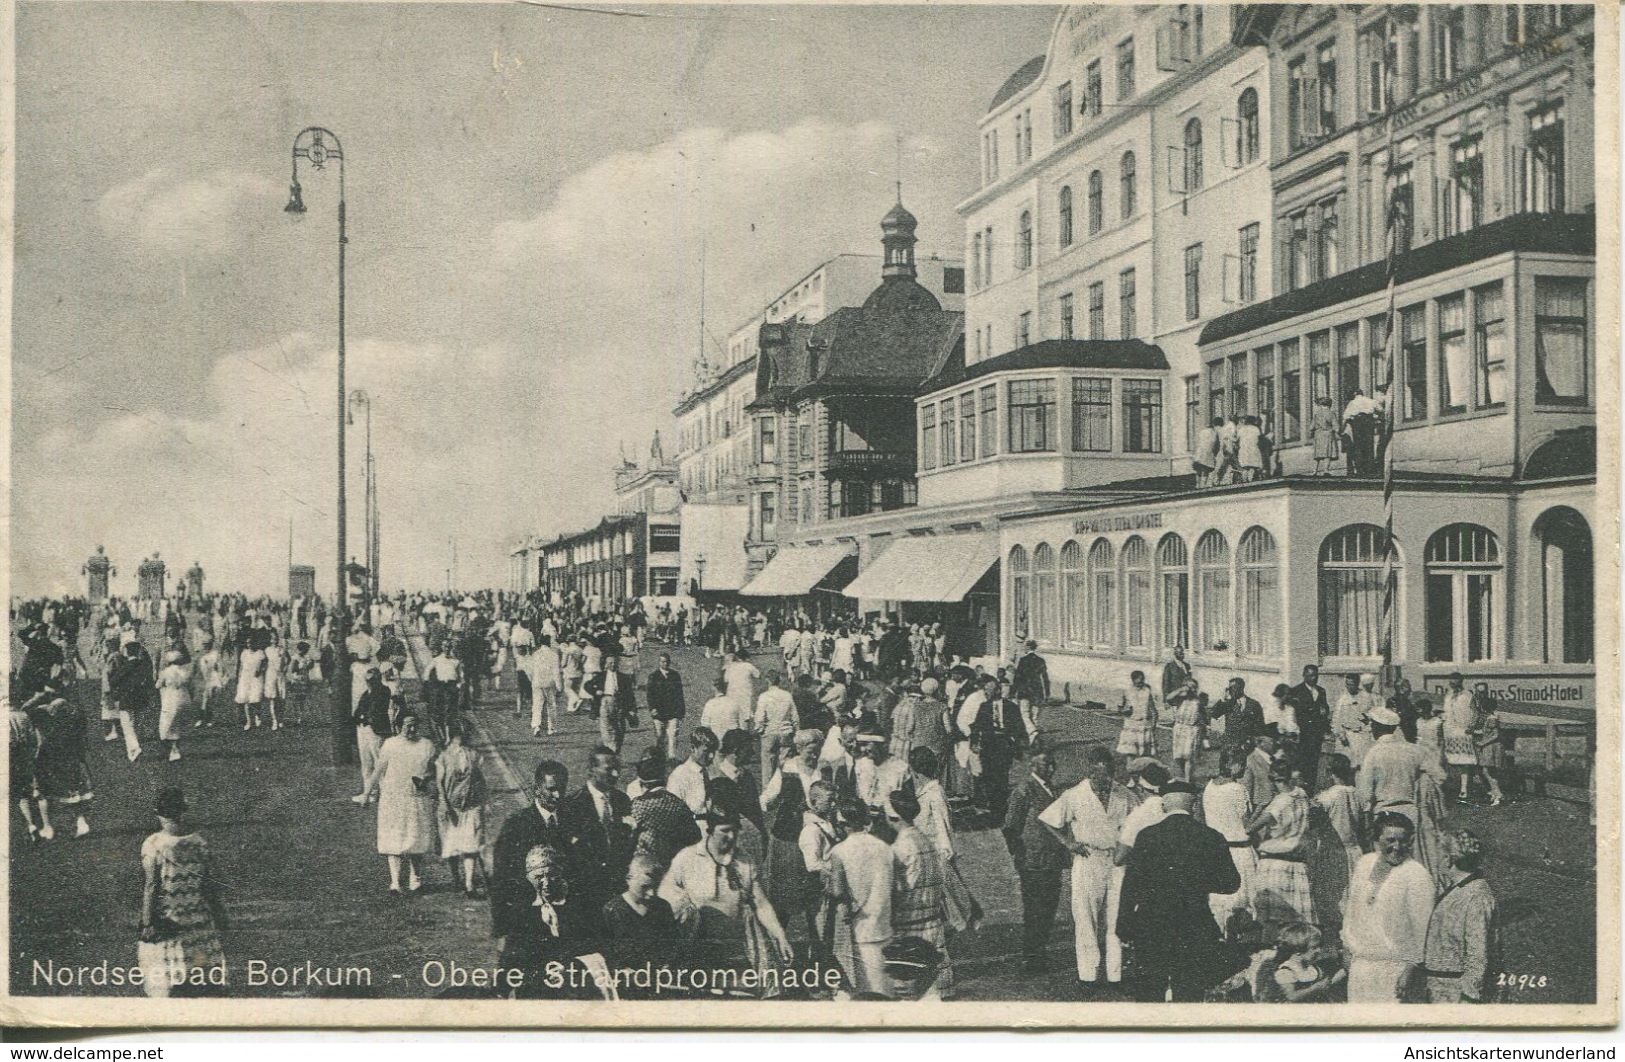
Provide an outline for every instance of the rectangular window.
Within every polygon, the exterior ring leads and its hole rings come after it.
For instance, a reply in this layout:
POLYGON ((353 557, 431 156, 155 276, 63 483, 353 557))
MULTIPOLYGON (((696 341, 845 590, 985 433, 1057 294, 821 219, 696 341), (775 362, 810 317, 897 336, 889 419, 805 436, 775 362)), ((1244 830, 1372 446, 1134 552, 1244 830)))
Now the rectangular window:
POLYGON ((997 399, 998 389, 996 384, 983 386, 980 390, 980 451, 983 458, 995 456, 997 450, 997 399))
POLYGON ((1131 268, 1121 272, 1119 277, 1120 335, 1123 339, 1137 338, 1136 303, 1136 281, 1135 270, 1131 268))
POLYGON ((1336 100, 1337 78, 1336 46, 1330 41, 1320 46, 1317 57, 1318 113, 1317 118, 1319 135, 1329 135, 1338 128, 1336 100))
POLYGON ((1012 381, 1008 386, 1007 418, 1009 425, 1009 453, 1050 452, 1055 451, 1055 384, 1053 379, 1012 381))
POLYGON ((1061 324, 1061 338, 1069 340, 1075 338, 1074 298, 1071 292, 1061 295, 1059 300, 1061 324))
POLYGON ((1392 236, 1395 254, 1403 254, 1410 249, 1414 231, 1414 195, 1411 178, 1412 164, 1405 164, 1395 169, 1388 182, 1388 207, 1390 216, 1387 222, 1392 226, 1392 236))
POLYGON ((1374 395, 1378 386, 1391 386, 1392 381, 1388 347, 1391 339, 1389 332, 1390 323, 1388 315, 1378 315, 1367 319, 1367 345, 1369 381, 1370 387, 1366 390, 1367 396, 1374 395))
POLYGON ((939 422, 939 431, 941 447, 941 466, 946 467, 955 464, 957 460, 956 411, 954 399, 950 398, 941 402, 939 422))
POLYGON ((770 492, 764 492, 759 495, 759 525, 764 536, 772 533, 776 525, 776 496, 770 492))
POLYGON ((801 491, 799 516, 798 521, 804 524, 813 522, 815 518, 812 499, 813 495, 811 487, 804 487, 801 491))
POLYGON ((1359 324, 1355 323, 1338 327, 1336 335, 1337 382, 1338 392, 1333 404, 1335 416, 1341 417, 1341 412, 1352 399, 1356 390, 1363 388, 1360 373, 1359 324))
POLYGON ((1439 410, 1442 415, 1466 412, 1470 388, 1470 363, 1467 345, 1465 295, 1457 294, 1438 301, 1439 410))
POLYGON ((1019 315, 1017 322, 1017 348, 1024 347, 1030 345, 1031 317, 1031 311, 1025 311, 1019 315))
POLYGON ((1359 42, 1360 66, 1363 77, 1363 94, 1364 108, 1367 115, 1378 115, 1387 111, 1389 83, 1391 72, 1389 42, 1387 38, 1389 23, 1386 18, 1381 22, 1362 31, 1359 42))
POLYGON ((1403 374, 1403 400, 1400 416, 1405 421, 1425 420, 1428 411, 1427 354, 1427 340, 1425 326, 1425 306, 1418 305, 1401 310, 1401 366, 1403 374))
POLYGON ((1257 297, 1258 246, 1260 235, 1260 223, 1251 223, 1239 229, 1239 273, 1238 296, 1241 303, 1246 304, 1255 301, 1257 297))
POLYGON ((801 461, 806 464, 812 463, 815 459, 815 455, 813 443, 813 429, 811 424, 804 423, 799 426, 799 451, 801 461))
POLYGON ((1072 449, 1077 452, 1111 452, 1111 413, 1112 391, 1111 380, 1104 378, 1079 377, 1073 379, 1073 402, 1072 449))
POLYGON ((1201 387, 1199 375, 1189 375, 1184 378, 1185 421, 1185 448, 1193 453, 1202 427, 1201 404, 1201 387))
POLYGON ((1232 416, 1246 415, 1251 412, 1250 399, 1250 384, 1248 368, 1248 354, 1243 352, 1229 357, 1228 361, 1229 399, 1229 411, 1232 416))
POLYGON ((1340 271, 1340 231, 1339 200, 1334 197, 1323 201, 1319 205, 1318 231, 1316 245, 1316 262, 1315 279, 1320 280, 1334 276, 1340 271))
POLYGON ((1526 211, 1559 213, 1564 209, 1565 154, 1563 104, 1556 103, 1529 114, 1527 144, 1524 170, 1525 200, 1524 207, 1526 211))
POLYGON ((1452 165, 1450 181, 1447 188, 1447 235, 1453 235, 1471 230, 1481 224, 1484 192, 1484 175, 1480 136, 1475 135, 1457 142, 1452 149, 1452 165))
POLYGON ((1475 337, 1474 341, 1477 370, 1477 405, 1480 409, 1499 407, 1505 403, 1508 345, 1502 284, 1498 282, 1474 290, 1475 337))
POLYGON ((1123 384, 1123 449, 1125 453, 1160 453, 1162 449, 1162 382, 1154 379, 1124 379, 1123 384))
POLYGON ((1215 419, 1223 418, 1226 414, 1225 401, 1226 392, 1224 382, 1225 362, 1221 358, 1207 365, 1207 392, 1209 405, 1208 416, 1210 422, 1215 419))
POLYGON ((1133 97, 1136 91, 1134 41, 1130 38, 1119 43, 1116 50, 1117 74, 1117 97, 1119 101, 1125 101, 1133 97))
POLYGON ((1308 211, 1299 211, 1288 218, 1287 265, 1287 285, 1289 290, 1295 290, 1311 282, 1311 262, 1308 211))
POLYGON ((1321 331, 1308 336, 1308 345, 1311 376, 1309 397, 1311 406, 1323 398, 1329 399, 1331 395, 1331 341, 1330 332, 1321 331))
POLYGON ((1537 277, 1535 282, 1536 402, 1558 404, 1584 404, 1588 397, 1588 375, 1587 282, 1582 278, 1537 277))
POLYGON ((1430 10, 1434 18, 1433 29, 1433 63, 1435 80, 1442 82, 1452 80, 1464 71, 1467 63, 1466 46, 1466 11, 1464 5, 1441 5, 1430 10))
POLYGON ((920 457, 922 470, 928 471, 936 468, 938 459, 937 438, 937 404, 929 403, 921 408, 921 432, 920 457))
POLYGON ((1296 442, 1302 438, 1302 397, 1300 352, 1298 340, 1288 340, 1279 345, 1281 390, 1280 437, 1283 443, 1296 442))
POLYGON ((1089 285, 1088 291, 1089 339, 1095 341, 1105 340, 1104 282, 1094 282, 1089 285))
POLYGON ((1254 351, 1254 368, 1255 388, 1254 401, 1263 426, 1272 425, 1276 411, 1276 391, 1275 360, 1273 348, 1266 346, 1254 351))
POLYGON ((959 397, 960 423, 960 458, 963 463, 977 460, 977 446, 976 405, 974 392, 967 392, 959 397))
POLYGON ((1083 104, 1085 114, 1090 117, 1098 117, 1103 110, 1101 62, 1097 59, 1090 62, 1086 68, 1083 104))
POLYGON ((776 426, 774 420, 770 418, 764 418, 759 423, 758 463, 771 464, 776 463, 776 426))
POLYGON ((1186 248, 1184 254, 1185 306, 1185 316, 1187 320, 1197 320, 1201 315, 1200 270, 1202 259, 1202 245, 1198 243, 1186 248))
POLYGON ((1290 150, 1301 148, 1316 137, 1314 122, 1318 113, 1314 75, 1305 57, 1299 57, 1288 64, 1288 141, 1290 150))
POLYGON ((1069 81, 1058 87, 1055 94, 1054 115, 1054 135, 1058 141, 1070 135, 1073 128, 1073 84, 1069 81))

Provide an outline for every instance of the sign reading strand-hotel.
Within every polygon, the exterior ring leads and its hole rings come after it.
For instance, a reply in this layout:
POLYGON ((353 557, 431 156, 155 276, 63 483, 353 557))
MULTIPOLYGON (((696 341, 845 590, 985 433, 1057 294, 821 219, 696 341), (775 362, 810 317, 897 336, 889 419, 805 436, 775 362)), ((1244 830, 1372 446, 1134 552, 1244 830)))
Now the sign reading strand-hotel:
POLYGON ((4 299, 11 373, 6 951, 0 1027, 216 1027, 825 1028, 1599 1027, 1619 1020, 1620 594, 1618 4, 1482 4, 487 2, 224 0, 154 4, 83 0, 11 4, 15 136, 0 151, 15 218, 4 299))

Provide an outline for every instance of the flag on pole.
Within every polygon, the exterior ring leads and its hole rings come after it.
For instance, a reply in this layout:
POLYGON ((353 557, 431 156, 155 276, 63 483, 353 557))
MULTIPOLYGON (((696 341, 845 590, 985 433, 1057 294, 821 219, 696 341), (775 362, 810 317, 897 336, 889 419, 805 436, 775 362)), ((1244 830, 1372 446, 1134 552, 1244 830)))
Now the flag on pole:
MULTIPOLYGON (((1390 63, 1386 75, 1388 82, 1388 101, 1385 201, 1387 303, 1386 310, 1386 338, 1381 378, 1383 395, 1380 401, 1377 444, 1381 458, 1384 528, 1382 619, 1380 643, 1385 685, 1391 678, 1394 656, 1397 577, 1397 546, 1394 525, 1394 416, 1396 365, 1400 350, 1399 322, 1397 314, 1397 272, 1400 244, 1400 219, 1397 211, 1394 179, 1397 169, 1393 107, 1394 69, 1390 63)), ((1387 36, 1392 38, 1394 29, 1391 18, 1387 36)))

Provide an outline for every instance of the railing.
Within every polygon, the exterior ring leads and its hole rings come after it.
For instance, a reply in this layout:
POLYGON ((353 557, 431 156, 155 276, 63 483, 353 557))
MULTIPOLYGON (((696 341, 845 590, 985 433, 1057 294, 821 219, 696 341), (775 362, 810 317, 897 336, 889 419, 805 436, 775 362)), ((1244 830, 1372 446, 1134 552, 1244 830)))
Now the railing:
POLYGON ((911 455, 903 452, 868 450, 864 451, 832 451, 828 456, 828 471, 862 470, 878 468, 900 466, 912 469, 914 461, 911 455))

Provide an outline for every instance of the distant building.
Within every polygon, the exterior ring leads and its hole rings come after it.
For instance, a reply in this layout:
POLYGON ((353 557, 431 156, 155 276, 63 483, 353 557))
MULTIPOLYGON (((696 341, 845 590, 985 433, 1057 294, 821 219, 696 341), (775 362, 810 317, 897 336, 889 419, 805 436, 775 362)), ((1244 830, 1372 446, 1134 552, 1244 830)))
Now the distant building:
POLYGON ((155 600, 166 596, 167 567, 156 552, 152 557, 142 561, 138 568, 138 599, 148 601, 155 600))
POLYGON ((288 572, 289 599, 303 598, 308 600, 316 598, 316 570, 314 566, 308 565, 290 565, 288 572))
POLYGON ((87 578, 87 597, 90 603, 95 604, 105 601, 109 595, 110 578, 118 573, 106 555, 104 546, 98 545, 95 553, 86 562, 81 571, 87 578))

